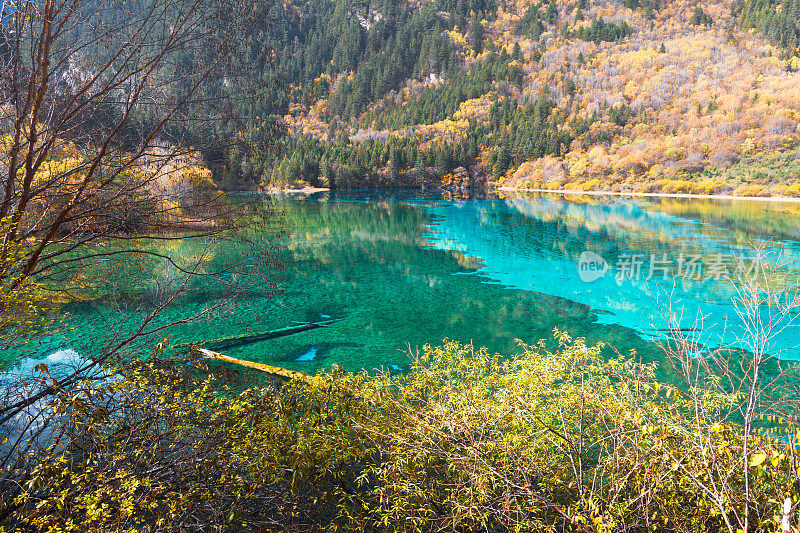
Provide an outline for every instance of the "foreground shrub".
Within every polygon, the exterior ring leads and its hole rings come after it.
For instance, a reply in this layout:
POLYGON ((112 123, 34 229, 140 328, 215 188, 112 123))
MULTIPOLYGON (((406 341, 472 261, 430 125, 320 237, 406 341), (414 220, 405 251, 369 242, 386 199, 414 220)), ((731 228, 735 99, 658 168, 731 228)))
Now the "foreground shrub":
POLYGON ((641 364, 633 357, 605 360, 600 349, 558 333, 559 349, 550 353, 542 345, 522 346, 520 356, 504 357, 454 342, 426 348, 407 374, 355 375, 337 370, 285 383, 276 381, 240 392, 222 383, 220 369, 209 369, 199 360, 156 360, 127 367, 119 378, 62 400, 56 442, 32 461, 19 461, 13 477, 5 476, 2 514, 6 530, 86 531, 95 530, 435 531, 737 531, 746 515, 751 530, 777 530, 784 497, 797 502, 793 448, 784 442, 755 433, 748 436, 726 414, 742 393, 728 393, 709 376, 707 388, 687 393, 654 380, 654 364, 641 364))
POLYGON ((538 346, 525 346, 521 356, 505 360, 454 342, 426 351, 411 373, 394 381, 399 393, 387 399, 401 420, 386 434, 373 427, 376 438, 388 444, 387 459, 370 470, 373 497, 366 523, 394 530, 461 530, 707 531, 736 530, 745 507, 760 527, 777 527, 774 516, 785 494, 796 496, 787 446, 758 436, 751 441, 758 487, 746 502, 740 461, 744 434, 734 426, 718 422, 735 397, 707 390, 699 407, 693 397, 654 381, 654 365, 642 365, 631 359, 603 360, 599 347, 591 347, 560 334, 561 350, 551 354, 538 346))
POLYGON ((52 445, 29 460, 19 459, 2 479, 0 507, 4 531, 124 531, 317 529, 332 521, 340 492, 352 494, 359 463, 375 450, 353 423, 370 404, 350 391, 360 389, 361 376, 333 372, 305 382, 276 383, 239 392, 224 384, 217 369, 208 369, 200 359, 153 359, 144 363, 131 363, 122 370, 122 376, 63 395, 51 407, 58 412, 52 445))

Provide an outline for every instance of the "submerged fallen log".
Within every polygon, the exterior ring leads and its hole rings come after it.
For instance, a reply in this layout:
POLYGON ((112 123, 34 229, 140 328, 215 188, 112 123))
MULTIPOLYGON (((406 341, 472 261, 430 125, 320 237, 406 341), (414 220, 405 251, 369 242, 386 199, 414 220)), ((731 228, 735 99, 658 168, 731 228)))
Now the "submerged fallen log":
POLYGON ((275 376, 287 379, 294 379, 302 381, 308 381, 310 377, 308 374, 302 372, 289 370, 283 368, 245 360, 232 357, 210 350, 196 346, 191 349, 196 353, 208 359, 214 359, 254 369, 275 376))
POLYGON ((174 347, 179 349, 201 345, 206 348, 223 349, 233 348, 266 340, 290 335, 318 328, 327 326, 339 320, 337 319, 316 322, 308 322, 275 330, 251 334, 242 334, 231 336, 201 340, 176 344, 174 347))

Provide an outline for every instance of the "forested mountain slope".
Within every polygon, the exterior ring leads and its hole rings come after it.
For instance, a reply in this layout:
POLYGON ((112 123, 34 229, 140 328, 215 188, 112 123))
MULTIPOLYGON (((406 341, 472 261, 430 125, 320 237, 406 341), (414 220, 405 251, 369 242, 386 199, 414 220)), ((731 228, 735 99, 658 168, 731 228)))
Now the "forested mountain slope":
POLYGON ((281 156, 258 156, 244 166, 265 186, 305 185, 345 187, 388 185, 505 186, 747 194, 800 194, 797 157, 800 110, 800 60, 798 56, 800 0, 673 0, 540 0, 452 0, 408 1, 289 0, 274 7, 271 43, 276 53, 279 74, 286 82, 271 102, 279 102, 289 133, 281 156))

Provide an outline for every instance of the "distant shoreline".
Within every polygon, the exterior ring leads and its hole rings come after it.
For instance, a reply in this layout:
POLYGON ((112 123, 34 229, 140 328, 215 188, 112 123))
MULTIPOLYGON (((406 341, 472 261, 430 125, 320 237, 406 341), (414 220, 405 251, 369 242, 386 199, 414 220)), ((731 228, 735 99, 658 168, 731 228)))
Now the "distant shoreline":
MULTIPOLYGON (((512 187, 502 186, 489 189, 507 192, 528 192, 571 195, 598 196, 643 197, 675 198, 688 199, 734 200, 788 203, 795 203, 800 204, 800 198, 769 196, 764 197, 755 196, 713 195, 707 194, 673 193, 618 192, 614 191, 587 191, 568 189, 516 188, 512 187)), ((311 194, 331 191, 331 188, 315 187, 308 186, 301 189, 285 189, 273 187, 268 188, 264 191, 271 194, 311 194)))
POLYGON ((758 201, 767 202, 800 203, 800 198, 781 197, 769 196, 764 197, 754 196, 710 195, 682 193, 655 193, 633 192, 595 191, 585 191, 565 189, 536 189, 507 187, 503 186, 494 189, 509 192, 532 192, 600 196, 644 197, 656 197, 698 199, 735 200, 758 201))
POLYGON ((313 193, 330 191, 330 188, 326 188, 310 187, 311 186, 300 189, 286 189, 274 187, 265 188, 265 192, 273 194, 278 193, 294 193, 313 194, 313 193))

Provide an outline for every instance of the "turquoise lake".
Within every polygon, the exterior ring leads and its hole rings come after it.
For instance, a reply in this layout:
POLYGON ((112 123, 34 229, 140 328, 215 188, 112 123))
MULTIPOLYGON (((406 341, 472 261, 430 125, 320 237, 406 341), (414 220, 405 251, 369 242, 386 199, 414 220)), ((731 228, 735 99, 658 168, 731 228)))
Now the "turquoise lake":
MULTIPOLYGON (((224 350, 232 356, 310 372, 337 364, 349 370, 408 367, 405 351, 448 338, 484 346, 501 354, 518 351, 516 338, 528 343, 551 338, 554 327, 594 342, 604 341, 623 354, 634 348, 644 359, 659 359, 661 353, 651 341, 664 335, 670 308, 686 331, 703 321, 696 340, 704 346, 735 343, 741 334, 732 302, 732 285, 725 275, 750 267, 754 258, 751 242, 760 243, 762 260, 793 280, 800 268, 800 204, 663 198, 627 199, 617 197, 499 194, 477 199, 450 199, 437 192, 401 191, 325 192, 306 197, 255 197, 256 201, 270 203, 279 214, 260 240, 277 239, 282 267, 259 270, 259 275, 276 282, 281 291, 272 295, 267 287, 253 286, 232 312, 159 332, 141 342, 151 345, 167 334, 177 343, 281 328, 308 321, 337 320, 326 327, 224 350)), ((99 297, 64 306, 63 317, 70 330, 3 355, 4 365, 21 357, 39 358, 68 350, 84 355, 133 331, 155 289, 166 284, 164 272, 120 259, 98 266, 111 281, 127 287, 123 292, 109 289, 99 297)), ((222 294, 206 281, 166 309, 154 325, 195 313, 222 294)), ((800 359, 800 332, 790 326, 772 340, 769 349, 787 359, 800 359)), ((242 250, 217 249, 214 262, 250 253, 242 250)))

